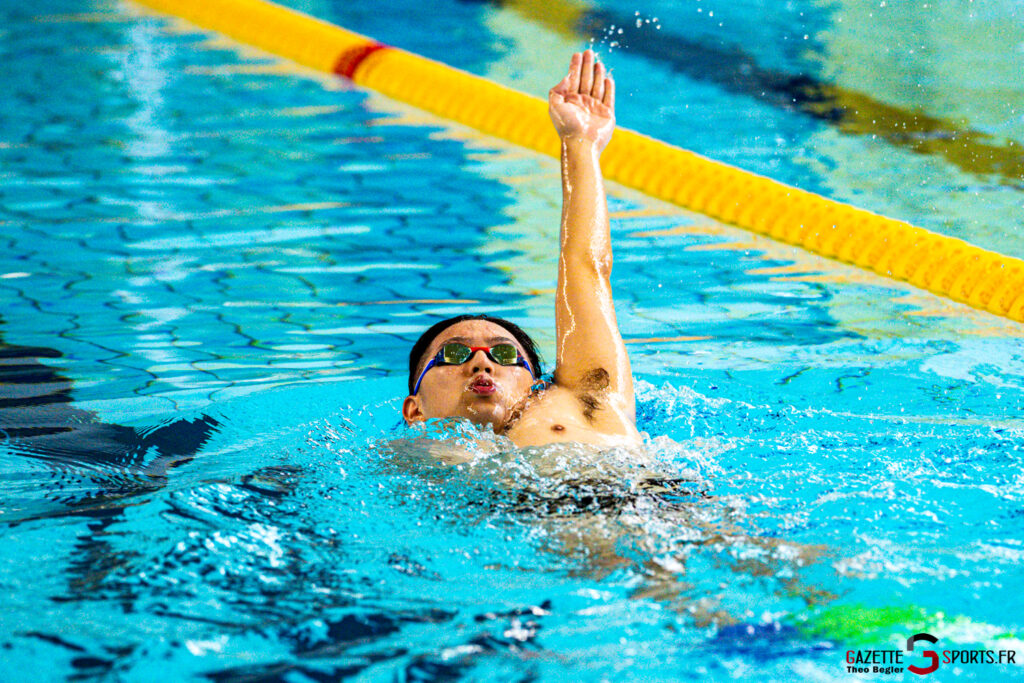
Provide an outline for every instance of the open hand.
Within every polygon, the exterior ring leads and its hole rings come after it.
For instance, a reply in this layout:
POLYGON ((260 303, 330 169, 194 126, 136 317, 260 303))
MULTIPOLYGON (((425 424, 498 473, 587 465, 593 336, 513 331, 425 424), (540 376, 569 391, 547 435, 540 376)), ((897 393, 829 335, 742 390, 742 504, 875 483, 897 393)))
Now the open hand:
POLYGON ((593 51, 588 49, 584 52, 572 54, 568 75, 549 91, 549 114, 559 135, 563 140, 578 139, 594 142, 599 150, 604 148, 610 139, 615 125, 614 108, 615 88, 613 79, 606 75, 604 66, 596 60, 593 51))

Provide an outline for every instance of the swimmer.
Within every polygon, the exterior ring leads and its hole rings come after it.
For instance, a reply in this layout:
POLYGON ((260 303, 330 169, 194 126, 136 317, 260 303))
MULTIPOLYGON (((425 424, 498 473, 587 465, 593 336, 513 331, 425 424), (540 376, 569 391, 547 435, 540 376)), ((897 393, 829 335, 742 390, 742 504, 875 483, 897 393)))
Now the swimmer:
POLYGON ((630 364, 616 320, 610 283, 612 252, 608 214, 599 157, 615 130, 615 84, 591 50, 572 55, 567 76, 549 91, 549 114, 561 141, 561 168, 563 199, 555 310, 556 332, 556 365, 552 383, 544 382, 535 343, 516 324, 488 315, 464 315, 440 321, 425 332, 411 349, 407 398, 403 402, 403 417, 408 425, 434 418, 463 418, 506 437, 519 447, 536 446, 559 442, 578 442, 604 448, 640 445, 641 439, 635 424, 635 400, 630 364))
MULTIPOLYGON (((498 440, 468 438, 464 451, 447 440, 401 440, 382 445, 408 467, 424 466, 424 475, 436 467, 473 461, 471 474, 508 488, 510 505, 518 515, 534 515, 553 551, 582 559, 597 576, 629 566, 641 577, 634 597, 654 598, 691 614, 697 624, 733 625, 741 620, 728 612, 729 594, 706 595, 683 580, 690 555, 708 556, 745 576, 778 577, 778 592, 801 595, 810 603, 830 598, 798 581, 799 569, 818 560, 823 550, 753 534, 735 522, 738 512, 701 489, 701 482, 666 469, 646 452, 636 426, 634 390, 629 360, 616 320, 609 277, 612 265, 610 228, 599 158, 614 131, 615 84, 590 50, 572 56, 568 75, 549 92, 549 114, 561 141, 563 204, 555 302, 556 360, 553 383, 544 382, 535 343, 515 323, 485 315, 464 315, 442 320, 425 331, 411 350, 403 417, 408 425, 438 418, 458 418, 495 431, 498 440), (566 445, 530 450, 528 459, 508 447, 546 446, 562 442, 566 445)), ((500 505, 502 493, 494 492, 491 500, 500 505)))

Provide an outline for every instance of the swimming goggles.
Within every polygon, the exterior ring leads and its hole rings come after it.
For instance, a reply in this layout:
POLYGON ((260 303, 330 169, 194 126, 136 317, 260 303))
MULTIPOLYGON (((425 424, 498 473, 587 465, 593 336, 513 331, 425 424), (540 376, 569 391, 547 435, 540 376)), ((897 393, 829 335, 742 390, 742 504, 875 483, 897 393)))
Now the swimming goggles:
POLYGON ((491 347, 470 347, 458 342, 449 342, 441 347, 433 359, 427 363, 414 386, 413 395, 417 394, 423 378, 429 369, 435 366, 452 365, 460 365, 466 362, 478 351, 483 351, 491 361, 504 366, 515 366, 520 365, 526 368, 533 377, 534 373, 527 361, 513 344, 505 343, 497 344, 491 347))

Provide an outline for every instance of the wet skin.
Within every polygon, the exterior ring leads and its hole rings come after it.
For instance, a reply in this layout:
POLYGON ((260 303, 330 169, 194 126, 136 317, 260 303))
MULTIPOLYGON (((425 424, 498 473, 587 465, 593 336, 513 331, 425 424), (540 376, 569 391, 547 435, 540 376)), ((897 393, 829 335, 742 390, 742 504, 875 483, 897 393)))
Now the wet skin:
MULTIPOLYGON (((640 444, 635 424, 635 400, 629 361, 616 320, 610 283, 612 254, 608 214, 599 157, 614 132, 615 84, 590 50, 572 55, 568 74, 549 93, 549 114, 561 141, 563 205, 555 307, 557 364, 552 385, 541 392, 530 392, 534 379, 525 368, 499 366, 479 351, 464 365, 434 367, 426 373, 418 393, 405 399, 402 416, 410 424, 432 418, 462 417, 506 435, 518 446, 574 441, 604 447, 640 444)), ((490 346, 501 341, 515 342, 503 327, 484 321, 463 321, 448 328, 435 338, 419 362, 418 373, 447 341, 461 341, 471 346, 490 346)))
MULTIPOLYGON (((639 437, 632 422, 623 422, 618 411, 606 409, 607 391, 597 386, 579 391, 574 391, 555 384, 541 391, 531 391, 535 380, 523 366, 503 366, 491 361, 483 351, 477 351, 465 364, 432 367, 424 376, 418 394, 406 398, 403 407, 404 417, 409 424, 429 419, 451 417, 464 418, 479 425, 489 425, 498 433, 507 436, 519 447, 559 442, 580 442, 605 447, 633 444, 639 437)), ((473 347, 512 343, 525 356, 524 349, 501 327, 488 321, 471 320, 456 323, 439 334, 423 355, 417 373, 447 342, 458 341, 473 347)))
MULTIPOLYGON (((403 414, 407 422, 411 423, 433 418, 462 417, 481 425, 490 424, 500 429, 507 423, 514 407, 529 394, 534 380, 530 372, 523 366, 503 366, 493 361, 482 351, 477 351, 463 365, 443 365, 432 367, 424 376, 418 393, 405 399, 403 414)), ((467 320, 450 326, 435 338, 420 360, 417 376, 444 344, 456 341, 471 347, 491 346, 501 343, 512 343, 525 358, 525 351, 505 329, 496 324, 481 320, 467 320)))

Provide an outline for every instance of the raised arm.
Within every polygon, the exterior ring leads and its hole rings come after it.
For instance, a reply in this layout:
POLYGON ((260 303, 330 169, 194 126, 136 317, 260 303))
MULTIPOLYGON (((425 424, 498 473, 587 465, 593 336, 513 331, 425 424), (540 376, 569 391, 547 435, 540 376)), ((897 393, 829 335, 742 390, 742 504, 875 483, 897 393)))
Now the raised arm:
POLYGON ((556 305, 557 351, 555 383, 574 391, 589 392, 605 390, 609 407, 629 423, 635 422, 635 400, 629 360, 617 325, 609 277, 613 266, 608 214, 599 157, 614 131, 614 83, 591 51, 572 55, 568 75, 549 92, 549 113, 562 142, 561 153, 563 200, 556 305))

